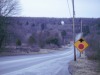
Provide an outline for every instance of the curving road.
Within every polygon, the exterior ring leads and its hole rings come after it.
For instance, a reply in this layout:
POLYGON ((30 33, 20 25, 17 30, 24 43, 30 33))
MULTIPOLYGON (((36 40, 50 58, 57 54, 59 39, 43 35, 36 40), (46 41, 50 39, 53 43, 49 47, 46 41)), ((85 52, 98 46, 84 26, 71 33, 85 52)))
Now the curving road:
MULTIPOLYGON (((73 61, 73 45, 71 45, 71 46, 62 51, 55 52, 47 54, 30 55, 14 56, 10 56, 0 57, 0 75, 70 75, 68 71, 68 64, 72 59, 73 61)), ((78 38, 80 37, 80 33, 77 37, 78 38)))

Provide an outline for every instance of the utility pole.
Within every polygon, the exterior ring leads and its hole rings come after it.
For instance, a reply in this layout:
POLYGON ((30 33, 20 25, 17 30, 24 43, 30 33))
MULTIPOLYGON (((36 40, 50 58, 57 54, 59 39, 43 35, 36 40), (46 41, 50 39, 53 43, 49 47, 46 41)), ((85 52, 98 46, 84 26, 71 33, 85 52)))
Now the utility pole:
POLYGON ((81 34, 82 32, 82 18, 81 20, 81 34))
MULTIPOLYGON (((74 0, 72 0, 73 12, 73 38, 75 44, 75 13, 74 4, 74 0)), ((76 50, 74 45, 74 61, 76 61, 76 50)))

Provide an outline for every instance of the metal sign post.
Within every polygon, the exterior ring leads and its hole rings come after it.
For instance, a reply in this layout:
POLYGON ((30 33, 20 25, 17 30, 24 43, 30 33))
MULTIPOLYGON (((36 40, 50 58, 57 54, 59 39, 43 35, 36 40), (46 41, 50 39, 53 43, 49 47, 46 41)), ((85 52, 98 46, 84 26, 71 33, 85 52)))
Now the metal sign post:
MULTIPOLYGON (((82 18, 81 21, 81 29, 80 27, 81 30, 81 34, 82 32, 82 18)), ((80 56, 81 58, 81 54, 84 52, 81 53, 80 51, 80 56)))
POLYGON ((82 18, 81 20, 81 34, 82 32, 82 18))

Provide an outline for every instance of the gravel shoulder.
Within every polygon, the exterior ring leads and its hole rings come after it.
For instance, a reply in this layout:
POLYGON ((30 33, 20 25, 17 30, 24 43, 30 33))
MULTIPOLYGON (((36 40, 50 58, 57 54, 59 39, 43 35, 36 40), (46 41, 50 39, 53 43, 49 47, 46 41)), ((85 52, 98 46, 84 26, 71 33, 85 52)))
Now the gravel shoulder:
POLYGON ((100 75, 100 69, 99 66, 100 68, 99 64, 100 62, 96 60, 88 60, 86 56, 85 57, 85 53, 83 53, 80 58, 77 59, 77 61, 71 61, 69 64, 69 68, 68 68, 71 75, 100 75))

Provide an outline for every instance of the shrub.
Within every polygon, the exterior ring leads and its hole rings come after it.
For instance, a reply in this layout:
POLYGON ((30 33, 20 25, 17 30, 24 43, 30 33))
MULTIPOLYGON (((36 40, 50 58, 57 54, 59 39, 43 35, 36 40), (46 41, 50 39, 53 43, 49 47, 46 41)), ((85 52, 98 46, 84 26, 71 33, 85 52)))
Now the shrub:
POLYGON ((40 47, 37 45, 33 45, 32 47, 31 45, 31 50, 29 51, 34 52, 39 52, 40 51, 40 47))
POLYGON ((17 39, 16 41, 16 45, 19 46, 21 46, 21 40, 17 39))
POLYGON ((100 60, 100 39, 99 41, 100 36, 100 35, 99 35, 95 33, 96 34, 91 34, 87 36, 86 40, 88 41, 89 45, 88 50, 86 50, 86 54, 89 59, 100 60), (92 38, 91 39, 91 37, 92 37, 92 38))
POLYGON ((28 40, 28 42, 31 46, 32 45, 35 43, 35 38, 31 35, 28 40))
POLYGON ((65 37, 66 35, 66 31, 64 29, 61 33, 62 37, 65 37))
POLYGON ((59 39, 57 38, 50 38, 46 40, 46 43, 49 44, 54 44, 58 46, 59 46, 59 39))
POLYGON ((27 20, 26 25, 29 25, 29 22, 27 20))
POLYGON ((46 44, 45 47, 47 49, 57 49, 59 47, 57 45, 53 44, 46 44))

